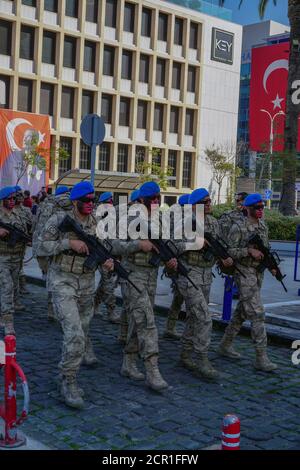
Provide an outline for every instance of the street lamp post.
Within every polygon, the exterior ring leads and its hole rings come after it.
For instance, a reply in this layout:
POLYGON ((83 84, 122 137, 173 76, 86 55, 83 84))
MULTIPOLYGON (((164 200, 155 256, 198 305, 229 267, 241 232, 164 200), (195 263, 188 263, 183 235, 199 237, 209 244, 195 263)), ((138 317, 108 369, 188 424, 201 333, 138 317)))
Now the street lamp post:
MULTIPOLYGON (((264 109, 259 110, 263 112, 264 112, 269 116, 270 120, 270 159, 268 167, 268 180, 267 189, 271 191, 272 191, 272 158, 273 152, 274 132, 274 122, 276 117, 280 115, 285 115, 284 111, 280 111, 273 116, 266 110, 264 109)), ((271 206, 271 200, 270 198, 267 202, 267 207, 270 208, 271 206)))

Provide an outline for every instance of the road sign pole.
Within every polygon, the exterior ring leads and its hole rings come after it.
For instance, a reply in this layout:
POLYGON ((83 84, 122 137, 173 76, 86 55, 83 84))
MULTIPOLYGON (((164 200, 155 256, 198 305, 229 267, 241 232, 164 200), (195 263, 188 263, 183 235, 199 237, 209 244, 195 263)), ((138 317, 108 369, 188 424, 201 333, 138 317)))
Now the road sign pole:
POLYGON ((95 114, 89 114, 84 117, 81 123, 80 130, 81 136, 85 144, 91 147, 91 183, 94 187, 95 178, 96 162, 96 150, 97 146, 101 144, 105 137, 105 124, 103 118, 95 114))
POLYGON ((96 151, 97 145, 95 144, 94 143, 91 147, 91 183, 94 187, 95 174, 96 158, 96 151))

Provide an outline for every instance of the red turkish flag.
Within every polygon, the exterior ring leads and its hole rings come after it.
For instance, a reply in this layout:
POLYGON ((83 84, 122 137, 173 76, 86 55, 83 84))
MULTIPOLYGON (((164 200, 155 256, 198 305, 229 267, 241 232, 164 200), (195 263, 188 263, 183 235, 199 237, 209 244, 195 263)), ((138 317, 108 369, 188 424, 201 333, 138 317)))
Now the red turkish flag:
POLYGON ((48 185, 50 148, 50 131, 49 116, 15 111, 4 109, 0 109, 0 137, 1 141, 0 154, 0 187, 11 185, 15 185, 19 179, 18 184, 24 189, 29 189, 32 194, 37 194, 41 187, 48 185), (47 171, 40 170, 37 166, 29 165, 20 180, 23 157, 28 145, 34 136, 38 144, 36 148, 40 151, 41 158, 45 158, 47 166, 47 171))
POLYGON ((252 49, 251 81, 250 84, 250 108, 249 121, 250 143, 250 149, 261 152, 276 151, 282 151, 284 147, 284 138, 283 140, 286 105, 286 100, 289 59, 289 42, 273 45, 265 46, 252 49))

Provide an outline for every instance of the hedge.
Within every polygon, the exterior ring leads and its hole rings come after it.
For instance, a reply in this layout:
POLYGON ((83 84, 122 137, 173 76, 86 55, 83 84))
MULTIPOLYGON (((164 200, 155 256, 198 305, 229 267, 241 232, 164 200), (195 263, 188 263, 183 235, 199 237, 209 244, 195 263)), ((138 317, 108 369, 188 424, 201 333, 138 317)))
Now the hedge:
MULTIPOLYGON (((268 227, 269 231, 269 238, 272 240, 278 240, 295 241, 296 237, 296 231, 297 225, 300 225, 300 217, 286 217, 281 214, 276 210, 271 210, 265 209, 265 221, 268 227)), ((224 205, 215 206, 213 209, 213 215, 218 219, 224 212, 232 209, 232 207, 224 204, 224 205)))

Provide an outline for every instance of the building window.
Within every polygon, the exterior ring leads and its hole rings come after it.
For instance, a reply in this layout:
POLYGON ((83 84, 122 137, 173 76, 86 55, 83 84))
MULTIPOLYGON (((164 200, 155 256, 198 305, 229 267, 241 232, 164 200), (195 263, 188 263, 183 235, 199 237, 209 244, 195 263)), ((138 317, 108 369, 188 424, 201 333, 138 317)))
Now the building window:
POLYGON ((86 21, 94 23, 97 23, 98 21, 98 1, 100 0, 87 0, 86 5, 86 21))
POLYGON ((126 1, 124 11, 124 31, 133 33, 134 31, 135 10, 135 5, 131 3, 127 3, 126 1))
POLYGON ((166 42, 167 41, 168 27, 168 15, 161 13, 159 14, 158 29, 158 40, 166 42))
POLYGON ((78 18, 78 0, 66 0, 66 5, 65 12, 66 16, 77 18, 78 18))
POLYGON ((113 76, 114 74, 115 51, 115 48, 107 46, 105 46, 104 49, 103 69, 103 75, 113 76))
POLYGON ((0 20, 0 54, 2 55, 6 55, 10 56, 11 55, 11 51, 12 31, 12 23, 10 22, 0 20))
POLYGON ((106 142, 104 142, 100 145, 99 150, 99 162, 98 169, 101 171, 109 171, 110 161, 110 154, 111 144, 106 142))
POLYGON ((21 111, 28 112, 32 112, 32 104, 33 86, 33 82, 29 80, 23 79, 19 79, 18 96, 18 110, 21 111))
POLYGON ((35 32, 34 28, 33 28, 26 26, 22 26, 21 28, 20 49, 20 58, 29 60, 33 60, 34 56, 34 38, 35 32))
POLYGON ((142 20, 141 31, 141 35, 147 37, 151 37, 151 26, 152 12, 151 10, 147 8, 143 8, 142 11, 142 20))
POLYGON ((112 123, 112 104, 113 96, 111 95, 106 94, 102 94, 101 105, 101 116, 104 120, 105 123, 110 124, 112 123))
POLYGON ((65 137, 61 137, 60 140, 60 147, 66 151, 68 155, 66 158, 60 159, 59 160, 58 172, 60 177, 63 173, 64 173, 70 170, 71 170, 72 164, 72 149, 73 139, 71 138, 65 137))
POLYGON ((146 151, 145 147, 140 146, 136 146, 135 163, 135 172, 140 172, 141 170, 141 166, 145 161, 146 155, 146 151))
POLYGON ((192 49, 198 49, 198 24, 193 22, 191 22, 190 27, 190 34, 189 47, 192 49))
POLYGON ((157 60, 156 73, 156 85, 161 86, 165 86, 166 70, 166 61, 163 59, 158 58, 157 60))
POLYGON ((48 31, 44 31, 43 38, 42 63, 46 63, 55 65, 56 60, 55 62, 56 52, 56 33, 48 31))
POLYGON ((187 90, 190 92, 195 93, 196 87, 196 68, 192 66, 189 66, 188 69, 188 77, 187 90))
POLYGON ((179 108, 174 106, 171 106, 170 115, 170 132, 173 133, 177 134, 178 133, 179 117, 179 108))
POLYGON ((84 71, 93 72, 94 74, 95 70, 95 66, 96 48, 96 43, 94 42, 89 41, 85 41, 84 54, 84 71))
POLYGON ((83 90, 82 95, 82 108, 81 113, 82 111, 82 118, 88 114, 92 114, 94 109, 94 92, 87 90, 83 90))
POLYGON ((132 52, 130 51, 123 51, 122 56, 122 65, 121 78, 124 79, 131 80, 132 74, 132 52))
POLYGON ((117 167, 117 171, 120 172, 127 172, 128 166, 128 145, 120 144, 118 146, 118 152, 117 167))
POLYGON ((183 43, 183 20, 179 18, 175 18, 175 22, 174 37, 174 44, 178 45, 182 45, 183 43))
POLYGON ((105 22, 105 26, 113 28, 116 28, 117 8, 117 0, 106 0, 105 22))
POLYGON ((81 139, 80 144, 80 158, 79 165, 80 169, 84 169, 89 170, 91 169, 91 147, 87 145, 81 139))
POLYGON ((54 85, 53 85, 49 83, 42 83, 41 85, 40 100, 40 113, 46 115, 53 116, 54 91, 54 85))
POLYGON ((75 69, 76 65, 76 38, 68 36, 65 36, 64 43, 64 47, 63 66, 66 67, 74 69, 75 69))
POLYGON ((169 186, 174 187, 176 186, 176 177, 177 157, 177 152, 172 150, 169 150, 168 155, 168 166, 170 170, 172 173, 169 178, 168 182, 169 186))
POLYGON ((142 54, 141 53, 140 60, 139 79, 140 82, 147 83, 149 82, 149 68, 150 60, 149 56, 142 54))
POLYGON ((10 77, 2 75, 0 75, 0 108, 9 108, 10 86, 10 77))
POLYGON ((162 151, 160 148, 153 148, 152 151, 152 163, 161 167, 162 151))
POLYGON ((176 89, 180 89, 181 83, 181 64, 176 62, 173 63, 172 83, 172 88, 176 89))
POLYGON ((44 8, 46 11, 57 12, 58 8, 58 1, 56 0, 44 0, 44 8))
POLYGON ((137 127, 142 129, 146 129, 147 127, 147 113, 148 105, 147 101, 143 101, 139 100, 138 102, 137 119, 137 127))
POLYGON ((184 152, 183 165, 182 182, 182 186, 188 188, 192 187, 191 186, 192 168, 192 154, 189 152, 184 152))
POLYGON ((130 99, 126 98, 121 98, 120 101, 120 106, 119 125, 122 126, 129 127, 130 119, 130 99))
POLYGON ((64 118, 73 119, 74 115, 74 95, 75 91, 74 88, 66 87, 62 87, 62 93, 61 112, 61 116, 64 118))
POLYGON ((161 131, 163 130, 164 109, 163 105, 158 103, 155 104, 154 113, 154 130, 161 131))
POLYGON ((186 110, 185 129, 185 134, 188 135, 192 136, 194 133, 194 110, 192 109, 188 109, 186 110))
POLYGON ((36 0, 22 0, 22 4, 29 6, 36 7, 36 0))

